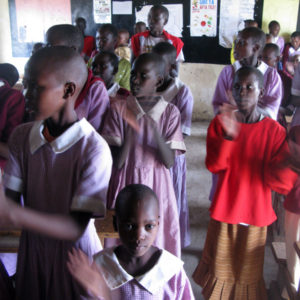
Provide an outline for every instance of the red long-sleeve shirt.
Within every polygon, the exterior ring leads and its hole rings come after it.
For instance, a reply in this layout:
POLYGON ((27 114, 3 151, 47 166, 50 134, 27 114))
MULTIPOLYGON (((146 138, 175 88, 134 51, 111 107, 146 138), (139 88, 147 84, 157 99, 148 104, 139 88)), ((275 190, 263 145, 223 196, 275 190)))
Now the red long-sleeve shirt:
POLYGON ((244 223, 257 226, 265 226, 270 224, 276 220, 276 216, 272 208, 271 197, 271 189, 285 195, 292 188, 297 176, 294 172, 282 164, 283 161, 288 152, 285 129, 278 123, 270 118, 266 118, 256 123, 248 124, 242 123, 238 137, 235 140, 231 141, 224 138, 224 132, 218 117, 215 117, 208 128, 207 141, 207 150, 206 165, 209 171, 218 174, 218 182, 216 192, 210 210, 212 218, 219 221, 234 224, 244 223))

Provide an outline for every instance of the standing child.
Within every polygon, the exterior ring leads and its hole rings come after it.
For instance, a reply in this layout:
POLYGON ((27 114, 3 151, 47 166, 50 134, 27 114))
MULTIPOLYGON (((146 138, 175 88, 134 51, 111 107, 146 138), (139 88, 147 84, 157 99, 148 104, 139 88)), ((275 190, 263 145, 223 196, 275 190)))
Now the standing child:
POLYGON ((115 146, 116 155, 114 159, 115 166, 112 176, 108 196, 108 208, 114 208, 116 196, 120 190, 128 184, 137 183, 142 183, 152 188, 158 196, 160 203, 160 228, 154 244, 160 248, 166 249, 179 257, 181 253, 179 220, 178 213, 172 180, 168 169, 174 164, 174 155, 185 153, 185 145, 183 141, 180 124, 180 113, 174 105, 167 102, 160 96, 156 96, 156 89, 162 85, 165 67, 164 62, 160 56, 154 53, 148 53, 140 56, 136 61, 131 72, 131 90, 133 96, 129 96, 126 101, 117 101, 113 103, 110 113, 107 118, 102 134, 111 146, 115 146))
MULTIPOLYGON (((117 44, 118 33, 117 29, 114 25, 110 24, 104 24, 98 29, 97 33, 96 38, 98 50, 92 53, 92 58, 100 51, 106 51, 110 52, 115 53, 115 49, 117 44)), ((115 76, 115 81, 122 87, 130 91, 130 74, 131 66, 129 61, 123 58, 119 58, 118 72, 115 76)), ((90 60, 89 67, 91 64, 92 60, 90 60)))
MULTIPOLYGON (((109 98, 103 82, 100 79, 93 76, 92 71, 88 70, 88 76, 83 88, 76 101, 75 106, 76 113, 79 119, 86 118, 97 131, 101 128, 104 116, 109 106, 109 98)), ((76 50, 80 54, 83 48, 83 36, 79 29, 74 26, 67 24, 62 24, 56 25, 48 29, 46 36, 47 44, 51 46, 57 46, 62 45, 70 47, 76 50)))
POLYGON ((2 188, 0 196, 0 215, 1 227, 23 229, 20 240, 16 279, 16 299, 29 299, 33 300, 48 299, 80 299, 79 291, 67 270, 66 264, 67 254, 79 238, 78 246, 90 256, 102 248, 94 226, 89 221, 94 212, 101 216, 105 213, 107 187, 111 172, 111 157, 108 145, 84 118, 79 121, 74 108, 76 100, 87 79, 87 70, 81 56, 69 47, 60 46, 41 49, 30 58, 28 65, 28 88, 26 96, 32 106, 37 112, 37 121, 24 124, 16 129, 11 136, 9 143, 10 157, 5 169, 4 182, 8 199, 5 199, 2 188), (17 204, 22 194, 24 202, 24 208, 17 204), (89 222, 89 230, 81 237, 89 222))
POLYGON ((165 250, 154 247, 153 243, 157 234, 159 226, 159 202, 157 197, 153 191, 147 186, 140 184, 133 184, 125 187, 118 195, 116 202, 116 224, 121 240, 121 245, 116 247, 106 249, 94 256, 94 262, 91 267, 88 260, 82 253, 73 251, 73 254, 70 253, 68 266, 71 273, 78 281, 82 285, 86 291, 92 291, 92 296, 98 299, 103 298, 103 289, 101 289, 101 277, 103 277, 110 291, 110 298, 114 300, 120 300, 143 299, 147 300, 156 299, 162 299, 193 300, 194 298, 190 283, 183 268, 183 262, 172 254, 165 250))
POLYGON ((116 46, 115 52, 119 57, 124 58, 130 62, 131 60, 131 50, 129 47, 129 38, 130 38, 128 30, 124 29, 122 29, 118 31, 117 47, 116 46))
POLYGON ((263 270, 264 252, 267 230, 267 226, 275 221, 276 216, 272 208, 271 195, 271 189, 285 195, 292 187, 297 175, 283 164, 288 152, 285 129, 275 121, 263 115, 257 108, 258 103, 263 95, 263 76, 260 71, 252 67, 243 67, 235 73, 232 93, 237 106, 230 104, 224 104, 220 109, 220 115, 215 117, 208 128, 206 165, 209 170, 219 176, 217 188, 210 209, 211 219, 209 225, 205 244, 201 260, 193 275, 194 280, 203 287, 202 293, 206 299, 246 299, 252 300, 268 299, 263 278, 263 270))
MULTIPOLYGON (((176 52, 176 48, 172 45, 166 42, 161 42, 153 47, 152 52, 161 55, 165 62, 166 66, 164 77, 164 82, 162 86, 157 89, 159 95, 160 95, 168 102, 176 105, 180 112, 181 118, 181 127, 183 136, 187 136, 191 134, 191 128, 193 105, 194 103, 193 96, 189 88, 182 82, 178 79, 177 75, 176 52)), ((186 163, 185 154, 176 155, 173 167, 170 169, 174 187, 179 215, 180 224, 181 244, 182 248, 187 247, 190 243, 189 218, 188 202, 186 192, 186 163)))
POLYGON ((160 42, 166 41, 174 45, 176 49, 176 53, 177 61, 184 61, 184 58, 182 49, 184 45, 180 38, 174 36, 170 34, 164 30, 164 26, 167 24, 169 16, 169 12, 167 8, 161 5, 153 5, 148 14, 148 22, 149 30, 135 34, 131 39, 131 45, 133 53, 134 58, 137 58, 140 54, 150 52, 155 45, 160 42))
POLYGON ((284 38, 280 36, 279 37, 280 28, 280 24, 276 21, 274 20, 270 22, 268 26, 269 32, 270 35, 272 39, 272 43, 277 44, 280 50, 280 54, 282 54, 284 49, 285 43, 284 38))
POLYGON ((135 22, 134 29, 134 34, 135 34, 147 31, 147 27, 145 23, 141 21, 140 21, 136 23, 135 22))
POLYGON ((119 62, 118 58, 114 53, 106 51, 102 51, 96 55, 93 59, 92 65, 92 69, 94 76, 99 76, 104 82, 108 92, 110 99, 112 99, 118 96, 123 97, 127 97, 130 92, 123 88, 121 88, 119 84, 114 80, 115 76, 118 71, 118 66, 119 62))

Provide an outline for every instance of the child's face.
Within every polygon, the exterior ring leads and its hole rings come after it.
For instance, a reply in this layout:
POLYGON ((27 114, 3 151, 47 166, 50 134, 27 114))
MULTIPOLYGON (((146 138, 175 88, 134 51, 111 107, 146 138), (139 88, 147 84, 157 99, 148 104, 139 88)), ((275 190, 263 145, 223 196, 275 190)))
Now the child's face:
POLYGON ((163 29, 166 23, 166 19, 164 14, 161 10, 157 9, 151 9, 148 15, 148 25, 151 35, 155 37, 159 37, 162 35, 163 31, 163 29))
POLYGON ((118 46, 120 45, 124 45, 128 44, 128 41, 129 37, 127 33, 121 32, 123 33, 119 33, 118 36, 118 40, 117 44, 118 46))
POLYGON ((274 25, 273 26, 272 25, 270 29, 270 33, 273 37, 277 37, 280 31, 280 26, 278 25, 274 25))
POLYGON ((122 244, 127 251, 130 256, 141 257, 146 254, 152 245, 156 237, 158 229, 159 224, 158 207, 151 201, 146 201, 140 200, 136 206, 129 209, 125 212, 120 217, 117 221, 118 226, 118 230, 122 244))
POLYGON ((96 39, 99 50, 105 51, 109 51, 113 52, 117 42, 117 40, 112 33, 106 30, 103 30, 99 29, 101 30, 97 32, 96 39))
POLYGON ((137 63, 134 63, 131 73, 130 80, 130 86, 132 94, 136 97, 145 97, 154 95, 158 86, 158 82, 159 80, 155 67, 154 63, 150 62, 137 61, 137 63))
POLYGON ((113 66, 111 63, 108 55, 103 55, 99 54, 101 55, 96 56, 92 64, 92 71, 94 75, 94 76, 98 76, 103 79, 104 83, 105 81, 106 86, 111 82, 115 74, 113 66))
POLYGON ((291 38, 291 43, 292 47, 296 50, 299 48, 300 44, 300 37, 295 37, 291 38))
POLYGON ((277 66, 278 61, 278 57, 276 56, 274 51, 271 49, 264 49, 262 53, 262 59, 265 63, 271 67, 272 67, 276 68, 277 66))
POLYGON ((145 32, 147 30, 146 25, 142 24, 138 24, 134 26, 134 30, 135 34, 142 32, 145 32))
POLYGON ((54 114, 58 114, 65 103, 64 94, 64 87, 63 83, 58 82, 56 78, 55 73, 49 74, 47 72, 43 72, 38 75, 32 75, 29 70, 28 74, 27 83, 28 88, 25 96, 28 101, 29 108, 35 112, 36 112, 36 120, 43 120, 56 115, 54 114))
POLYGON ((241 75, 236 77, 235 78, 233 85, 233 89, 232 94, 234 98, 240 112, 245 113, 251 112, 256 106, 258 101, 262 94, 262 90, 263 89, 259 88, 259 83, 255 74, 254 75, 253 73, 248 75, 242 76, 241 75))
POLYGON ((246 33, 240 32, 235 42, 234 55, 235 60, 241 60, 249 58, 254 55, 255 52, 254 49, 255 44, 253 43, 252 38, 247 35, 246 33))

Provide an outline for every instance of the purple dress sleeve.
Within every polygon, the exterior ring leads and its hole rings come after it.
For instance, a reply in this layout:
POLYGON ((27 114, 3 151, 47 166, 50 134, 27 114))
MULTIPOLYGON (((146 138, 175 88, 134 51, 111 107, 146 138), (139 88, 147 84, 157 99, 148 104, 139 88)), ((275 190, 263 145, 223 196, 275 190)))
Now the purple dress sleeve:
POLYGON ((183 268, 182 268, 181 272, 176 276, 177 280, 177 291, 176 296, 172 299, 181 300, 193 300, 195 299, 194 296, 190 282, 183 268))
POLYGON ((193 96, 189 88, 185 85, 180 89, 180 90, 177 96, 178 100, 176 104, 180 112, 182 133, 186 135, 190 135, 191 133, 192 114, 194 102, 193 96))
POLYGON ((83 162, 81 168, 80 180, 76 188, 76 192, 72 200, 71 210, 91 212, 94 213, 98 216, 104 216, 106 208, 106 199, 107 191, 111 174, 112 164, 112 160, 110 150, 105 140, 101 136, 100 142, 91 146, 92 150, 83 155, 83 162))
POLYGON ((221 106, 224 102, 228 102, 226 94, 226 92, 232 88, 232 84, 234 75, 234 70, 232 65, 230 65, 224 67, 219 76, 218 79, 215 91, 212 102, 215 115, 218 114, 219 106, 221 106))
POLYGON ((165 124, 163 124, 163 128, 164 128, 162 134, 163 135, 165 139, 167 144, 169 144, 170 148, 174 150, 178 150, 176 152, 177 155, 185 153, 186 149, 183 139, 181 128, 180 116, 180 112, 176 106, 172 104, 168 104, 167 108, 166 109, 167 117, 165 120, 167 121, 167 126, 164 126, 165 124))
POLYGON ((277 42, 277 44, 280 50, 280 54, 282 54, 284 49, 285 42, 283 37, 279 36, 277 42))

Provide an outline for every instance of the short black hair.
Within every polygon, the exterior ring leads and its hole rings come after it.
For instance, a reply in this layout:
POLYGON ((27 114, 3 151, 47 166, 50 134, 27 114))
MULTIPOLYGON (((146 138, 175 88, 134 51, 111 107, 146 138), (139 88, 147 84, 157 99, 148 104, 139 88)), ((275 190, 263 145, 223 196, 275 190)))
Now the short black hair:
POLYGON ((135 22, 135 26, 143 26, 147 27, 145 22, 141 21, 140 21, 136 23, 135 22))
POLYGON ((77 17, 75 21, 76 23, 80 22, 84 22, 86 25, 86 19, 82 17, 77 17))
POLYGON ((243 76, 247 76, 251 74, 254 74, 256 77, 259 84, 259 88, 263 88, 264 84, 264 77, 261 71, 254 67, 250 66, 243 66, 245 67, 241 67, 235 74, 234 78, 234 82, 238 77, 243 76))
POLYGON ((145 62, 148 63, 153 63, 156 71, 157 75, 164 77, 165 67, 165 62, 161 55, 152 52, 150 53, 144 53, 138 56, 134 63, 135 65, 140 64, 145 62))
POLYGON ((252 19, 248 19, 244 20, 244 23, 245 27, 248 27, 252 24, 256 23, 258 25, 257 21, 252 19))
POLYGON ((112 65, 115 71, 117 72, 118 70, 119 60, 116 54, 112 52, 108 51, 102 51, 100 52, 94 57, 93 61, 95 61, 97 57, 107 55, 109 57, 109 61, 112 65))
POLYGON ((75 26, 68 24, 58 24, 60 25, 55 25, 49 28, 46 34, 47 43, 51 45, 53 41, 53 40, 58 41, 63 41, 65 45, 66 46, 70 47, 75 48, 78 53, 81 53, 83 49, 84 43, 84 38, 81 31, 75 26))
POLYGON ((291 38, 300 37, 300 31, 296 31, 291 34, 291 38))
POLYGON ((269 43, 265 45, 264 50, 270 50, 274 52, 275 56, 280 56, 280 50, 277 44, 271 43, 269 43))
POLYGON ((19 78, 19 73, 17 69, 14 65, 7 63, 1 63, 0 66, 0 78, 6 80, 11 87, 12 87, 15 85, 19 78))
POLYGON ((280 25, 278 21, 274 20, 272 20, 268 25, 269 31, 272 27, 277 26, 281 27, 280 26, 280 25))
POLYGON ((153 190, 149 187, 145 185, 141 184, 130 184, 121 190, 117 196, 116 201, 115 210, 116 216, 117 218, 121 216, 124 210, 124 204, 127 205, 129 201, 144 200, 148 199, 150 201, 155 201, 158 207, 159 207, 158 197, 157 196, 153 190))
POLYGON ((162 12, 164 14, 166 22, 167 24, 169 17, 169 12, 167 8, 165 6, 161 5, 153 5, 150 10, 150 11, 153 10, 158 10, 162 12))
POLYGON ((161 55, 167 55, 170 57, 169 61, 171 62, 176 60, 177 54, 176 48, 171 44, 168 42, 159 42, 159 43, 155 45, 152 49, 152 52, 161 55))
POLYGON ((113 37, 116 38, 118 37, 118 32, 117 28, 113 25, 109 23, 105 23, 107 24, 103 24, 98 30, 98 31, 103 30, 107 31, 111 33, 112 33, 113 37))
POLYGON ((246 27, 248 28, 244 28, 241 32, 242 34, 246 34, 251 38, 254 43, 259 45, 260 47, 260 52, 262 51, 265 45, 266 41, 266 35, 261 29, 254 27, 246 27))

